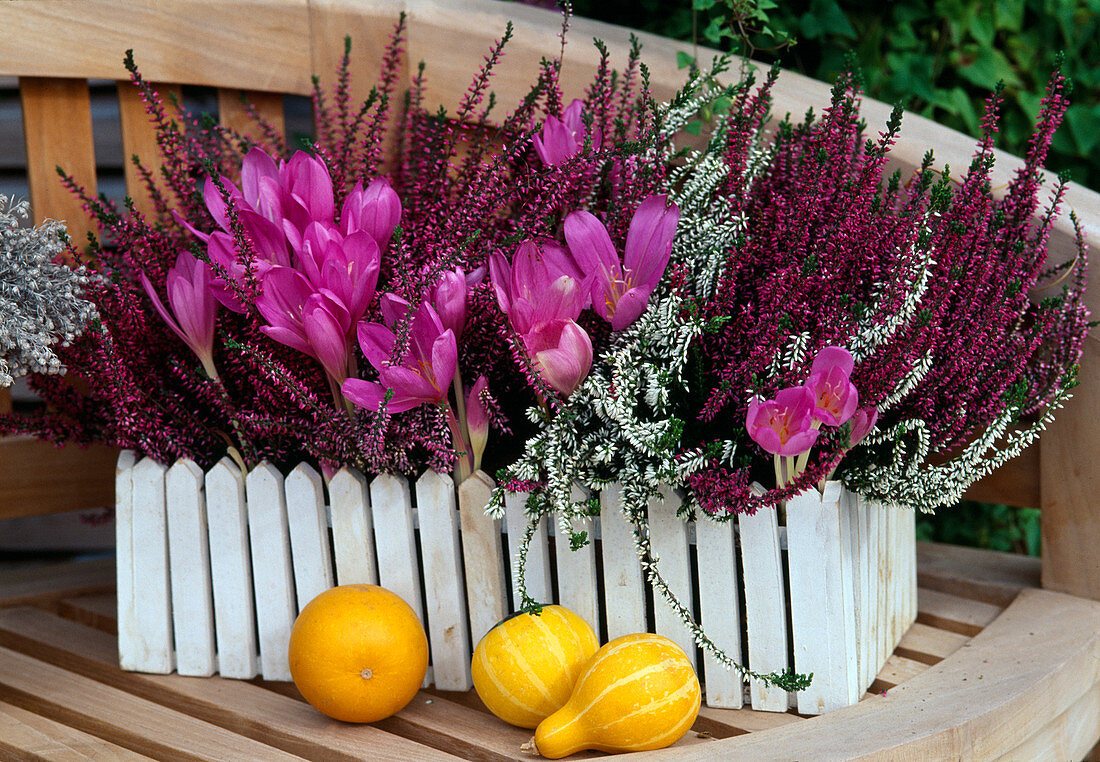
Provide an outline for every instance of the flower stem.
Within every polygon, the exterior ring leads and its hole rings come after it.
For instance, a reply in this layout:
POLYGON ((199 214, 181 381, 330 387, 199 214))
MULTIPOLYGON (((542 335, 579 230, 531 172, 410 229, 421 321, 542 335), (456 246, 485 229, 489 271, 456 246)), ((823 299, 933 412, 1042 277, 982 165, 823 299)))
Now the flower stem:
POLYGON ((446 417, 452 436, 452 446, 456 452, 455 482, 456 486, 471 475, 471 468, 470 464, 471 448, 463 435, 458 422, 449 404, 443 403, 446 417))

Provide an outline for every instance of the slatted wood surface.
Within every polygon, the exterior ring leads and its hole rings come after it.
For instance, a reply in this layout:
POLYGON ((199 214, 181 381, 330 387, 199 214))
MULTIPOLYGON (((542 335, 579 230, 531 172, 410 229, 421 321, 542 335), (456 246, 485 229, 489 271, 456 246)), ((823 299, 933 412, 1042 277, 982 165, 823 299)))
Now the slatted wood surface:
MULTIPOLYGON (((118 668, 113 558, 0 570, 0 759, 129 759, 133 758, 383 760, 445 759, 520 760, 532 758, 519 749, 531 732, 507 726, 487 712, 473 692, 423 691, 399 715, 373 725, 355 726, 328 720, 308 706, 290 683, 127 673, 118 668)), ((1035 581, 1034 563, 996 554, 922 545, 920 556, 938 571, 922 573, 918 621, 906 633, 859 705, 808 720, 796 714, 703 708, 693 729, 670 750, 636 756, 657 759, 744 759, 785 758, 786 743, 802 752, 798 759, 844 759, 845 744, 854 743, 853 757, 875 742, 875 717, 890 718, 892 709, 929 682, 949 700, 952 693, 972 691, 971 701, 993 705, 1006 712, 1000 740, 982 739, 982 752, 967 759, 1079 759, 1100 732, 1100 692, 1094 687, 1075 693, 1066 673, 1100 669, 1100 605, 1032 589, 1015 594, 1035 581), (1057 700, 1027 704, 1026 714, 1014 702, 1025 683, 1043 685, 1057 700), (955 588, 951 576, 964 567, 984 586, 975 598, 975 587, 955 588), (988 660, 988 647, 1015 661, 1016 680, 988 660), (1068 618, 1058 622, 1027 621, 1053 604, 1068 618), (1013 598, 1008 606, 989 601, 1013 598)), ((970 733, 944 732, 945 741, 920 724, 929 718, 905 715, 896 720, 920 747, 911 754, 890 738, 871 750, 885 758, 948 759, 952 743, 971 743, 970 733)), ((982 733, 981 717, 963 726, 982 733)), ((942 714, 943 706, 928 704, 928 714, 942 714)))

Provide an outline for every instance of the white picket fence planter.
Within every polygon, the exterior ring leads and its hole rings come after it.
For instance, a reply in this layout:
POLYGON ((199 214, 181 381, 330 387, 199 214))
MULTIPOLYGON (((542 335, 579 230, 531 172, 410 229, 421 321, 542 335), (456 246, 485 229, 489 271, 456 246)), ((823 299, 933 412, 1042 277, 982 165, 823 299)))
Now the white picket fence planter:
MULTIPOLYGON (((494 483, 480 471, 455 490, 451 477, 429 471, 411 485, 402 477, 384 474, 370 481, 354 471, 340 470, 328 486, 328 506, 322 476, 305 464, 285 476, 265 463, 244 477, 227 458, 205 474, 189 460, 168 467, 125 451, 119 459, 116 484, 120 664, 124 670, 288 681, 287 642, 298 609, 333 584, 378 583, 403 597, 426 624, 432 662, 426 682, 444 690, 470 690, 471 645, 518 605, 512 562, 526 526, 523 495, 508 495, 504 520, 492 520, 483 513, 494 483)), ((762 674, 786 668, 815 673, 811 687, 795 697, 753 681, 747 690, 739 676, 705 655, 699 667, 709 706, 737 708, 747 701, 756 709, 816 714, 857 702, 916 615, 915 525, 911 512, 871 504, 830 482, 823 496, 814 491, 788 502, 784 527, 772 509, 725 523, 703 520, 690 525, 675 516, 680 499, 670 491, 649 505, 650 538, 669 586, 722 648, 762 674)), ((603 514, 582 527, 598 540, 573 553, 544 519, 533 540, 527 563, 528 592, 537 599, 562 603, 584 617, 604 639, 649 630, 675 639, 695 664, 698 652, 683 626, 643 580, 627 522, 619 511, 619 490, 613 486, 599 494, 603 514)))

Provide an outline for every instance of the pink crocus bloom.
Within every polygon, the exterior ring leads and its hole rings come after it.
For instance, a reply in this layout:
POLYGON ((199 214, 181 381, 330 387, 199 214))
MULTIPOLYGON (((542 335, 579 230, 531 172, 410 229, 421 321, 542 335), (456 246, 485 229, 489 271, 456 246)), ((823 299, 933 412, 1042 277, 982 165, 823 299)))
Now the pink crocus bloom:
POLYGON ((267 324, 259 329, 274 340, 298 350, 320 361, 327 372, 338 385, 347 377, 349 335, 352 324, 350 315, 339 299, 327 290, 317 291, 301 273, 290 268, 272 267, 263 279, 263 294, 256 301, 256 306, 267 324))
MULTIPOLYGON (((560 119, 552 115, 546 117, 542 131, 533 137, 533 144, 536 152, 547 166, 557 166, 563 164, 579 152, 584 145, 585 129, 583 118, 584 102, 575 98, 564 111, 560 119)), ((601 144, 601 137, 598 130, 593 133, 592 146, 598 149, 601 144)))
POLYGON ((847 422, 855 412, 858 406, 858 392, 849 379, 854 363, 851 355, 844 347, 830 346, 822 349, 816 357, 805 385, 814 395, 815 402, 814 417, 826 425, 837 426, 847 422))
POLYGON ((182 251, 178 254, 175 265, 169 268, 166 279, 166 290, 171 313, 165 307, 145 273, 140 273, 140 279, 158 314, 200 360, 205 371, 210 378, 219 378, 213 359, 213 342, 216 318, 217 305, 210 288, 212 277, 209 265, 195 258, 190 252, 182 251))
POLYGON ((571 319, 557 319, 539 324, 536 328, 522 336, 525 347, 540 375, 547 384, 566 397, 572 394, 587 375, 591 367, 593 356, 593 350, 590 338, 585 330, 571 319))
POLYGON ((563 250, 553 245, 539 246, 530 240, 519 244, 511 265, 502 254, 494 254, 489 261, 489 270, 492 286, 499 305, 519 334, 524 335, 544 323, 555 320, 576 320, 586 305, 585 293, 576 267, 563 250))
POLYGON ((851 426, 849 441, 849 447, 854 446, 863 440, 875 427, 878 417, 878 411, 876 407, 872 406, 857 409, 850 420, 851 426))
POLYGON ((785 456, 795 456, 807 452, 816 441, 820 432, 812 427, 814 407, 815 403, 813 393, 805 386, 786 388, 778 392, 774 400, 754 400, 750 402, 746 419, 746 427, 751 438, 769 453, 785 456))
POLYGON ((479 468, 487 441, 489 429, 489 423, 488 412, 485 404, 481 397, 482 392, 486 390, 488 382, 486 376, 480 375, 467 396, 465 408, 466 416, 466 423, 472 455, 472 470, 479 468))
POLYGON ((591 301, 596 312, 611 324, 613 330, 621 330, 636 320, 646 308, 649 297, 667 268, 679 215, 678 206, 669 203, 665 195, 654 195, 639 204, 629 226, 622 263, 605 227, 594 215, 584 211, 574 211, 565 219, 564 232, 571 252, 583 273, 591 277, 591 301))
POLYGON ((468 282, 466 274, 461 267, 456 270, 445 272, 432 290, 432 303, 443 325, 454 332, 456 339, 460 339, 465 325, 468 282))
POLYGON ((358 322, 364 315, 375 294, 381 263, 381 253, 375 240, 365 232, 354 232, 345 236, 335 229, 318 223, 311 223, 305 230, 297 256, 298 268, 318 291, 329 291, 333 297, 339 300, 350 314, 352 323, 358 322))
POLYGON ((376 242, 383 255, 387 250, 395 228, 399 223, 402 211, 400 199, 387 180, 377 177, 364 189, 359 182, 345 200, 341 215, 341 226, 345 236, 360 231, 368 233, 376 242))
MULTIPOLYGON (((396 338, 390 326, 376 323, 361 322, 358 327, 358 338, 365 357, 379 373, 379 384, 352 377, 343 382, 342 391, 345 397, 357 405, 375 411, 379 409, 389 389, 394 392, 386 408, 391 413, 402 412, 426 403, 437 404, 444 403, 457 368, 457 343, 453 331, 444 328, 436 312, 428 302, 423 302, 410 324, 408 349, 397 365, 390 364, 396 338)), ((384 300, 383 311, 392 326, 402 311, 403 299, 384 300)))

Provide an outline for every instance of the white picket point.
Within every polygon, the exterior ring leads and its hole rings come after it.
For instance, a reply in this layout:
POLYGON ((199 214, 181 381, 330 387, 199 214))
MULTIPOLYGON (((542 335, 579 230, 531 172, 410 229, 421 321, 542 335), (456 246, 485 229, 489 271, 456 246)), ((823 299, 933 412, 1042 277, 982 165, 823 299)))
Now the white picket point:
POLYGON ((248 513, 246 507, 243 479, 237 466, 228 458, 224 458, 205 475, 205 488, 218 668, 219 673, 224 677, 248 679, 258 675, 259 665, 252 569, 249 548, 248 513))
POLYGON ((170 673, 174 667, 174 653, 170 592, 165 484, 166 467, 149 458, 144 458, 135 465, 131 472, 133 481, 132 538, 132 556, 136 575, 133 601, 136 621, 132 669, 153 673, 170 673))
MULTIPOLYGON (((737 663, 741 663, 741 627, 738 589, 740 580, 737 568, 733 519, 721 523, 701 516, 696 522, 697 563, 700 605, 700 624, 714 643, 737 663)), ((704 651, 703 659, 706 702, 708 706, 720 708, 741 708, 743 704, 743 682, 739 672, 718 662, 708 651, 704 651)))
MULTIPOLYGON (((597 569, 595 553, 595 520, 591 519, 586 522, 575 520, 570 524, 573 531, 587 531, 589 542, 575 551, 570 549, 570 536, 562 532, 559 515, 554 513, 555 557, 557 567, 558 589, 557 602, 576 613, 588 622, 596 633, 600 634, 600 611, 597 582, 597 569)), ((574 486, 572 497, 575 503, 584 500, 587 496, 580 486, 574 486)))
MULTIPOLYGON (((665 486, 661 491, 661 496, 650 501, 648 505, 648 518, 652 547, 660 561, 661 572, 671 591, 697 620, 693 604, 692 568, 690 562, 688 524, 675 514, 681 503, 680 497, 665 486)), ((654 590, 654 606, 655 632, 671 639, 684 650, 692 666, 696 667, 696 646, 690 632, 675 612, 666 604, 658 593, 654 590)))
POLYGON ((285 491, 294 573, 299 611, 318 595, 334 586, 334 581, 322 476, 307 464, 298 464, 286 478, 285 491))
POLYGON ((297 611, 283 475, 272 464, 264 462, 255 467, 246 477, 247 513, 253 575, 261 670, 264 678, 270 680, 290 680, 288 653, 289 636, 297 611))
MULTIPOLYGON (((544 515, 540 520, 532 536, 526 559, 526 586, 528 594, 535 602, 548 603, 553 601, 553 593, 551 581, 547 519, 544 515)), ((507 533, 512 585, 512 611, 518 611, 522 604, 516 565, 519 551, 529 520, 525 512, 526 495, 522 493, 510 493, 505 494, 505 522, 507 533)))
POLYGON ((137 577, 142 573, 135 565, 133 542, 133 492, 132 471, 137 458, 132 450, 122 450, 117 461, 115 478, 116 570, 117 624, 120 667, 125 670, 138 670, 137 657, 139 650, 138 634, 141 629, 136 606, 137 577))
POLYGON ((646 631, 646 594, 642 571, 638 560, 631 526, 622 512, 622 487, 618 484, 611 484, 602 490, 599 497, 601 506, 600 520, 604 582, 604 599, 607 627, 607 639, 611 640, 624 635, 646 631))
POLYGON ((488 475, 479 470, 463 481, 458 488, 459 513, 461 522, 462 552, 472 642, 476 643, 507 614, 507 588, 500 520, 489 517, 485 512, 495 484, 488 475))
POLYGON ((422 546, 424 582, 427 596, 428 628, 435 687, 442 690, 468 691, 472 686, 470 671, 471 649, 467 625, 467 614, 459 535, 460 518, 455 503, 455 488, 449 476, 428 470, 415 484, 422 546))
MULTIPOLYGON (((776 511, 772 509, 760 509, 754 515, 742 514, 738 516, 741 544, 742 570, 745 588, 749 666, 753 671, 763 674, 788 670, 786 597, 784 586, 776 511)), ((756 680, 750 680, 750 694, 753 709, 786 712, 788 708, 788 694, 784 691, 756 680)))
POLYGON ((378 576, 374 545, 373 524, 368 498, 366 479, 359 472, 342 467, 329 482, 332 531, 337 583, 341 585, 352 584, 378 584, 378 576))
POLYGON ((176 462, 167 472, 165 484, 169 550, 170 577, 177 673, 187 676, 211 676, 216 670, 213 602, 205 500, 203 492, 203 470, 191 460, 183 459, 176 462))

